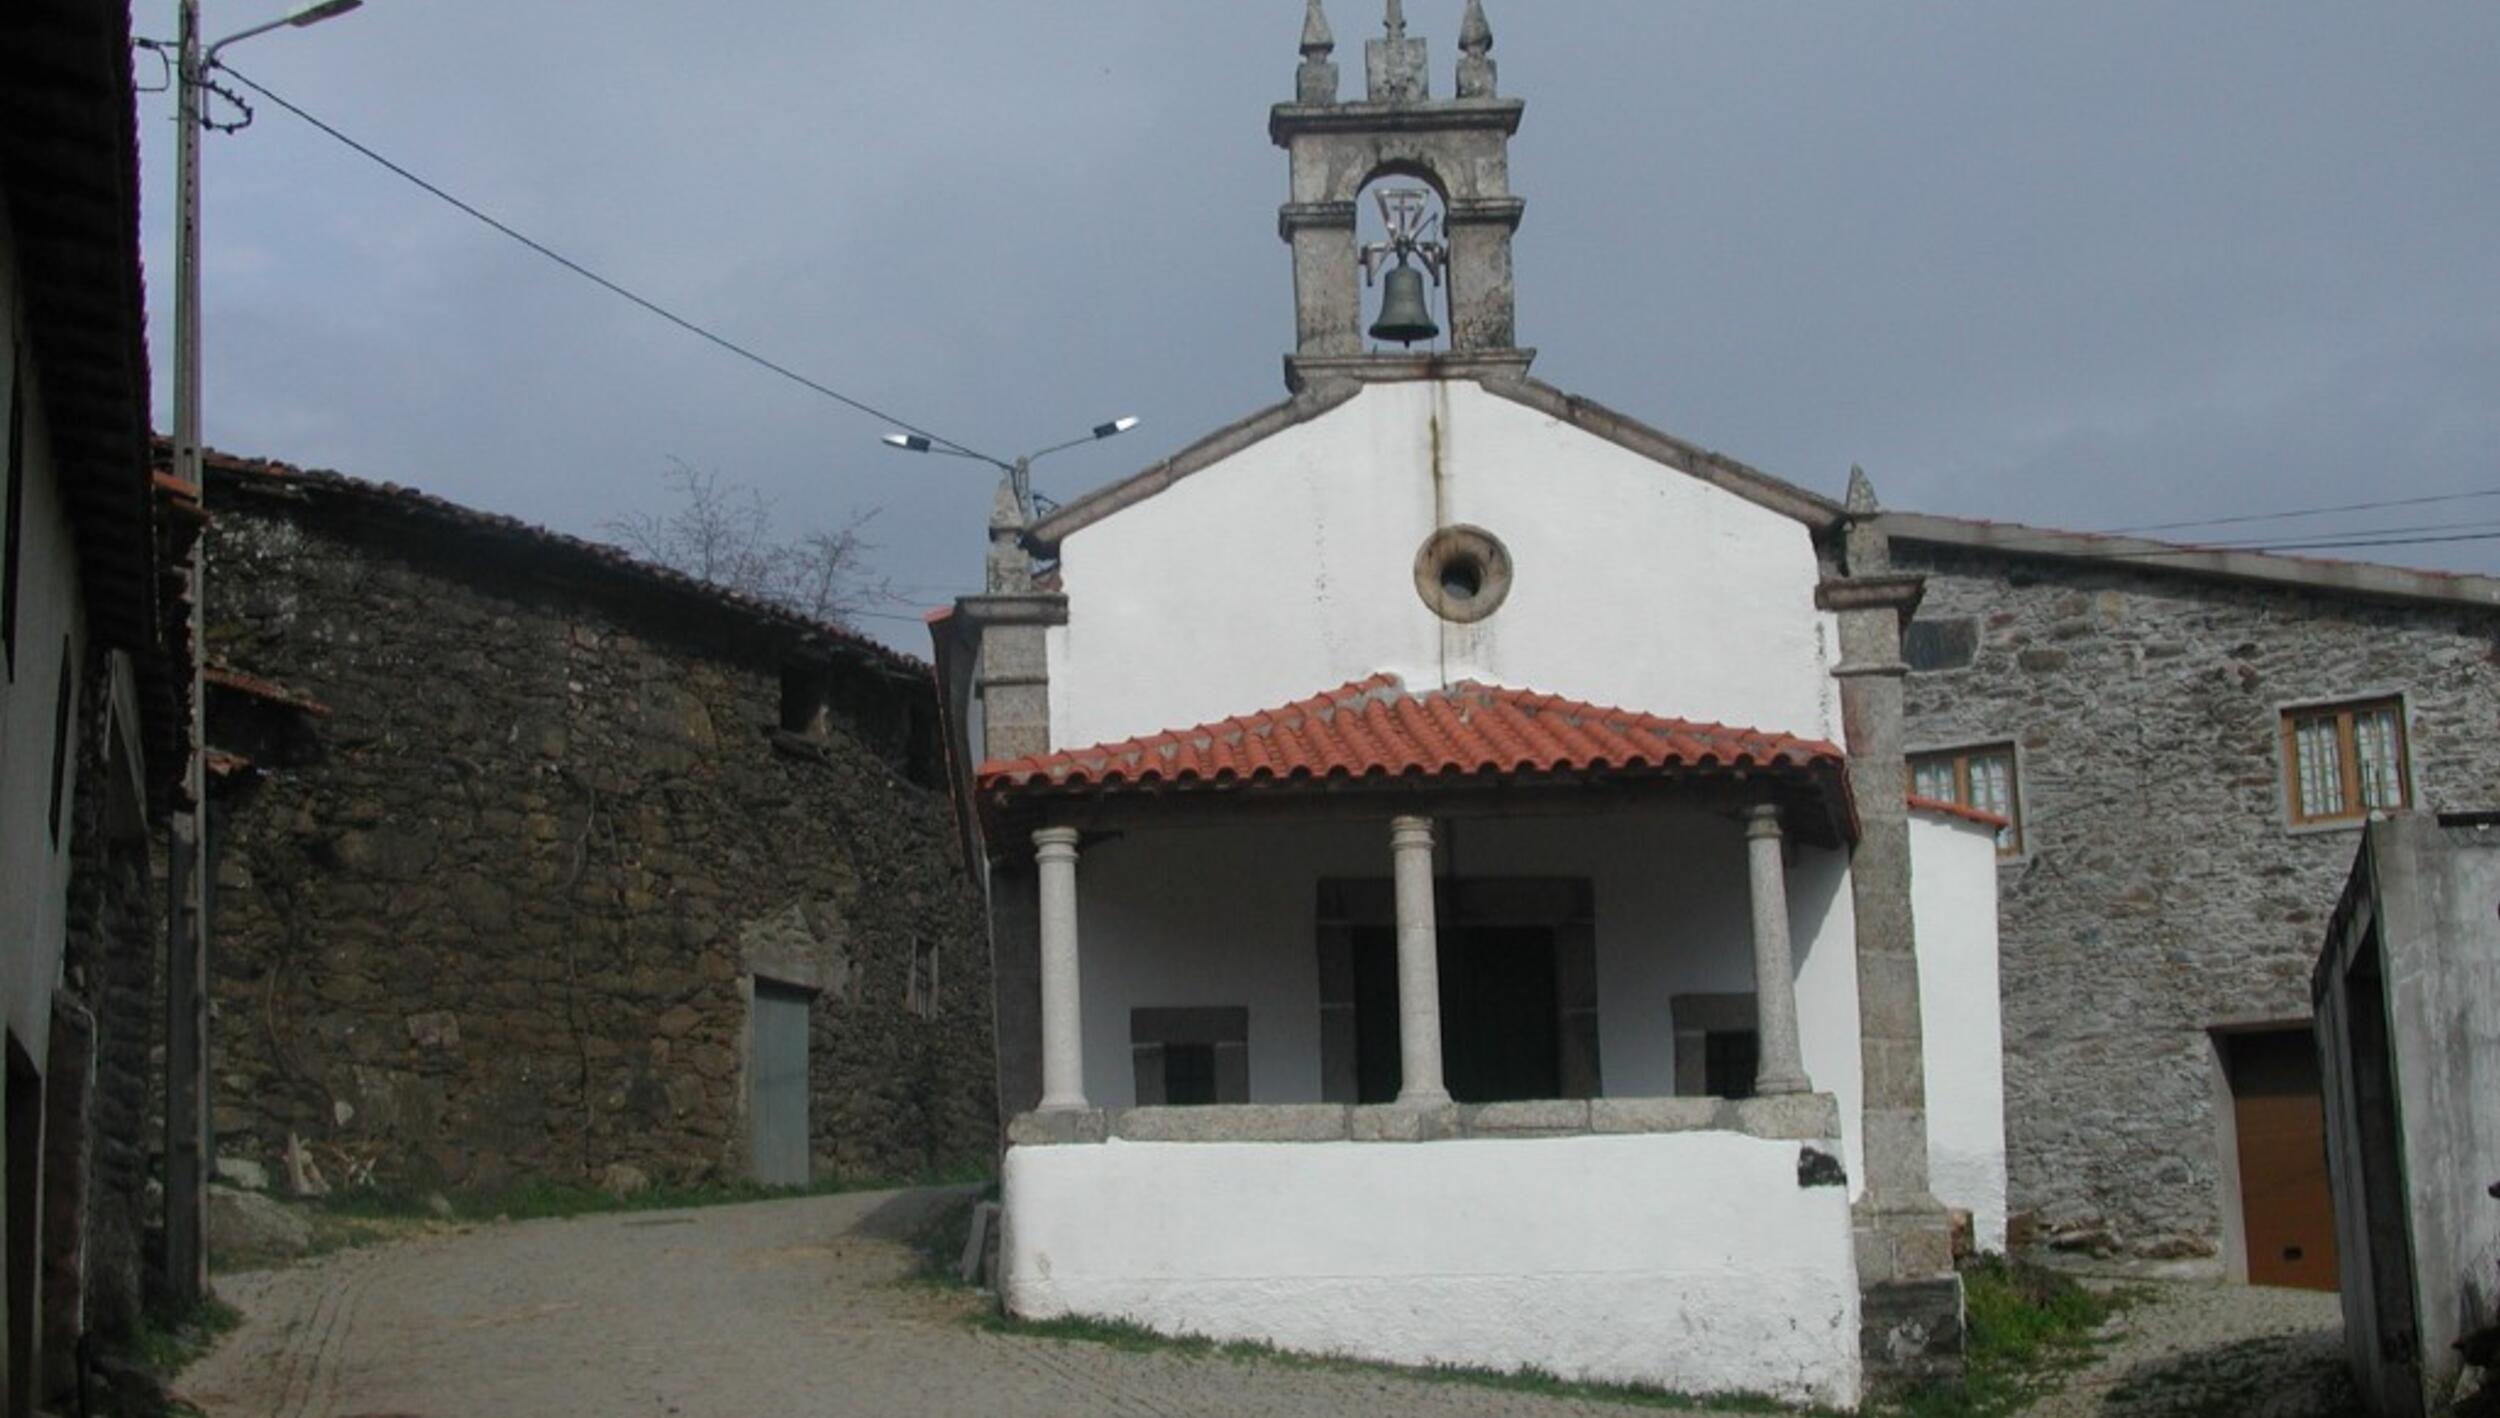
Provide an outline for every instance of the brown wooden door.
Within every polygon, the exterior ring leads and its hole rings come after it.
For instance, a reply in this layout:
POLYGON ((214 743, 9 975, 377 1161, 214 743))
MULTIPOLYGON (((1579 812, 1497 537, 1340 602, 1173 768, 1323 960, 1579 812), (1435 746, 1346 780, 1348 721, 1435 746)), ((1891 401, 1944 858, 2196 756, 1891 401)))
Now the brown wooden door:
POLYGON ((2333 1216, 2327 1175, 2319 1072, 2313 1037, 2305 1028, 2236 1035, 2229 1039, 2230 1074, 2236 1118, 2242 1208, 2250 1284, 2333 1291, 2339 1286, 2333 1216))

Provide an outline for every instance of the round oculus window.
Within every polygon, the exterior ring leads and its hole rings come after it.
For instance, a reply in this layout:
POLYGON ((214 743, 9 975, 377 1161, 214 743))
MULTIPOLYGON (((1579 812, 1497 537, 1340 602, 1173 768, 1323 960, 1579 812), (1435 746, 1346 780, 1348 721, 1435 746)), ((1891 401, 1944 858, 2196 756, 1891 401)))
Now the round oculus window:
POLYGON ((1435 531, 1417 552, 1414 569, 1415 586, 1422 600, 1438 617, 1457 623, 1472 623, 1486 618, 1499 608, 1510 592, 1513 570, 1510 555, 1504 544, 1485 529, 1459 523, 1435 531))

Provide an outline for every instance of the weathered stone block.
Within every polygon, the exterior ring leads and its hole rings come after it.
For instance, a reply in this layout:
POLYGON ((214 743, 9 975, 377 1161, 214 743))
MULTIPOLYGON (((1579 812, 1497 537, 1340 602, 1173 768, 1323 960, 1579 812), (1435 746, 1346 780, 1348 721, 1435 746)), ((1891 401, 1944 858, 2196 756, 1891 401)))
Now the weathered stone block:
POLYGON ((1482 1104, 1462 1111, 1463 1129, 1473 1136, 1548 1136, 1581 1134, 1591 1130, 1591 1112, 1588 1100, 1557 1099, 1482 1104))
POLYGON ((1129 1141, 1198 1142, 1311 1142, 1344 1141, 1350 1136, 1347 1107, 1340 1105, 1249 1104, 1208 1107, 1144 1107, 1119 1110, 1111 1115, 1110 1135, 1129 1141))
POLYGON ((1102 1143, 1109 1137, 1108 1115, 1101 1109, 1069 1109, 1065 1110, 1035 1110, 1016 1115, 1008 1125, 1008 1140, 1011 1145, 1044 1146, 1102 1143))
POLYGON ((1661 1133, 1702 1130, 1718 1125, 1719 1100, 1703 1097, 1658 1097, 1654 1098, 1600 1098, 1589 1101, 1591 1130, 1600 1134, 1661 1133))

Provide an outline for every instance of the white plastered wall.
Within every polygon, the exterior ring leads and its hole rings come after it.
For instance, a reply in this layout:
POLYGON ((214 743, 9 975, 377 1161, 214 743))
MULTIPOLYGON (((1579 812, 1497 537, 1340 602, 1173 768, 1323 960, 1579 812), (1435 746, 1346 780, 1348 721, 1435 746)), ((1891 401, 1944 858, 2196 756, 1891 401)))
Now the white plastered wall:
POLYGON ((1124 1143, 1010 1148, 1004 1167, 1006 1305, 1031 1319, 1073 1314, 1125 1317, 1166 1333, 1250 1340, 1401 1364, 1544 1369, 1577 1379, 1655 1384, 1693 1393, 1756 1393, 1835 1407, 1854 1406, 1860 1385, 1858 1300, 1845 1189, 1798 1185, 1798 1144, 1709 1132, 1662 1135, 1394 1143, 1124 1143))
POLYGON ((1060 555, 1070 623, 1049 632, 1052 743, 1078 747, 1274 707, 1386 670, 1419 690, 1470 678, 1657 714, 1836 739, 1830 620, 1813 606, 1817 558, 1802 524, 1464 381, 1373 384, 1346 405, 1260 442, 1066 538, 1060 555), (1505 542, 1515 565, 1515 585, 1499 611, 1475 625, 1446 624, 1424 605, 1412 582, 1416 553, 1437 526, 1479 525, 1505 542))
MULTIPOLYGON (((60 838, 52 836, 50 792, 64 639, 72 646, 72 734, 78 722, 76 666, 84 655, 85 631, 75 549, 56 478, 38 368, 28 366, 14 382, 26 402, 15 669, 0 676, 0 838, 0 1014, 39 1069, 47 1056, 51 998, 58 976, 65 929, 70 861, 68 801, 75 791, 76 745, 64 749, 60 838)), ((19 267, 5 207, 0 207, 0 430, 6 429, 6 404, 17 360, 25 356, 19 267)))
POLYGON ((2007 1194, 1996 897, 1998 865, 1994 830, 1964 818, 1914 810, 1910 816, 1913 912, 1917 940, 1932 1193, 1949 1207, 1966 1208, 1973 1214, 1976 1246, 1985 1252, 2005 1249, 2007 1194))
MULTIPOLYGON (((1242 1006, 1249 1010, 1250 1098, 1255 1103, 1320 1102, 1319 999, 1316 947, 1317 886, 1323 878, 1384 878, 1390 874, 1389 827, 1386 821, 1303 825, 1274 821, 1236 826, 1134 831, 1088 848, 1079 864, 1080 966, 1086 1095, 1097 1107, 1134 1105, 1129 1012, 1137 1007, 1242 1006)), ((1749 992, 1753 989, 1744 843, 1734 819, 1695 810, 1581 817, 1465 819, 1440 824, 1435 871, 1444 877, 1586 877, 1594 890, 1601 1071, 1607 1097, 1668 1096, 1674 1094, 1671 998, 1677 994, 1749 992)), ((1852 916, 1845 861, 1838 852, 1799 850, 1788 877, 1803 1057, 1814 1087, 1839 1099, 1849 1174, 1859 1177, 1861 1073, 1852 916)))

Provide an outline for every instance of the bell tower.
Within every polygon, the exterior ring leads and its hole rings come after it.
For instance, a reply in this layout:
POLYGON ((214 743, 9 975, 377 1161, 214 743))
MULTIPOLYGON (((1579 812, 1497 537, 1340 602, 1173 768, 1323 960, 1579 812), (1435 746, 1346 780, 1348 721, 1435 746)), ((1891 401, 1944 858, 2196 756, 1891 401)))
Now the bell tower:
POLYGON ((1289 388, 1328 378, 1373 379, 1525 371, 1535 352, 1518 347, 1515 331, 1511 245, 1526 205, 1508 187, 1508 146, 1525 104, 1498 96, 1492 32, 1480 0, 1467 0, 1453 99, 1433 99, 1425 39, 1408 34, 1402 0, 1386 0, 1383 36, 1365 43, 1365 94, 1360 100, 1340 101, 1334 39, 1321 0, 1308 0, 1295 99, 1272 109, 1269 134, 1290 156, 1290 198, 1280 209, 1279 231, 1293 252, 1297 344, 1285 362, 1289 388), (1398 309, 1375 328, 1390 341, 1417 338, 1438 321, 1414 318, 1437 294, 1446 296, 1448 350, 1375 349, 1363 325, 1365 277, 1387 270, 1398 309), (1441 240, 1430 240, 1414 221, 1414 200, 1394 191, 1382 205, 1393 239, 1368 250, 1358 245, 1358 199, 1381 178, 1427 188, 1441 203, 1441 240))

